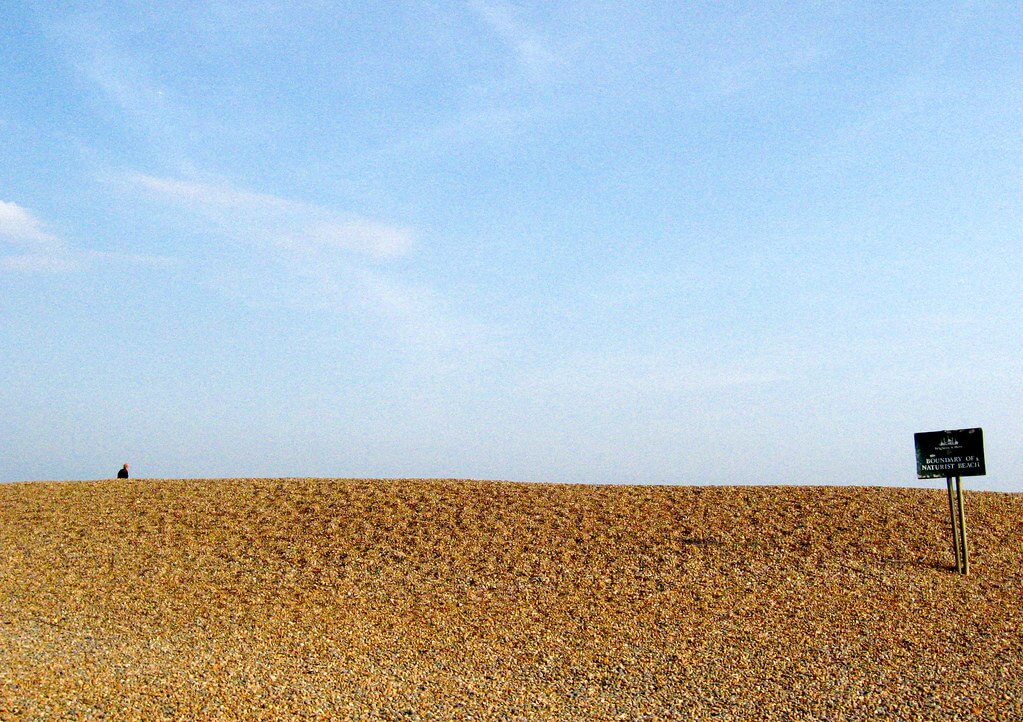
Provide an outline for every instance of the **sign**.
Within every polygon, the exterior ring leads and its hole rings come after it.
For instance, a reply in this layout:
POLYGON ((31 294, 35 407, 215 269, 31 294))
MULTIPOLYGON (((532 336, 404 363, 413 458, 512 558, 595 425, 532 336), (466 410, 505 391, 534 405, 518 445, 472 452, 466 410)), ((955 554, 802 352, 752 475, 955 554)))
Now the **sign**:
POLYGON ((985 465, 982 428, 915 433, 914 437, 916 448, 918 479, 943 478, 986 475, 985 465))

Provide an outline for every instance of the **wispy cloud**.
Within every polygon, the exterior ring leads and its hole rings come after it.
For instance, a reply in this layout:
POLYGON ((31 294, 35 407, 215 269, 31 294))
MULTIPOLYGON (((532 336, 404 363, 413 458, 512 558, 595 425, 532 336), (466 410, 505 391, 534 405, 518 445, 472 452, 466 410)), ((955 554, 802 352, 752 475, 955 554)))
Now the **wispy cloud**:
POLYGON ((17 254, 0 257, 0 270, 27 273, 65 273, 80 270, 82 267, 81 260, 69 254, 50 252, 52 253, 27 253, 17 254))
POLYGON ((169 257, 139 254, 129 254, 76 248, 60 237, 46 229, 46 224, 27 209, 13 202, 0 201, 0 239, 12 252, 0 257, 0 270, 25 273, 65 273, 85 270, 95 263, 111 262, 138 265, 163 266, 173 264, 174 260, 169 257))
POLYGON ((138 186, 155 192, 167 198, 192 205, 195 209, 207 211, 214 209, 241 209, 275 212, 281 212, 305 208, 305 204, 270 195, 240 190, 223 184, 218 185, 149 175, 138 173, 129 173, 126 177, 129 182, 138 186))
MULTIPOLYGON (((142 53, 126 38, 123 25, 109 17, 110 10, 97 6, 88 10, 68 13, 54 28, 71 66, 94 92, 93 100, 109 118, 114 118, 135 137, 144 141, 152 153, 159 157, 164 164, 187 168, 190 162, 188 154, 189 141, 198 131, 198 119, 195 112, 174 89, 172 84, 162 81, 153 54, 142 53)), ((143 27, 146 21, 138 20, 143 27)))
POLYGON ((493 33, 513 52, 518 62, 531 77, 540 77, 566 64, 564 57, 545 39, 523 19, 521 9, 511 3, 500 0, 471 0, 468 5, 483 21, 489 29, 493 33))
POLYGON ((558 361, 537 369, 528 379, 538 397, 566 396, 590 403, 597 399, 601 403, 626 407, 637 401, 662 403, 667 399, 675 400, 708 394, 725 393, 731 390, 764 387, 788 381, 790 376, 771 354, 739 361, 725 361, 710 363, 694 355, 676 351, 648 354, 626 353, 615 351, 570 354, 558 361))
POLYGON ((804 47, 776 49, 759 49, 756 54, 750 52, 749 56, 724 60, 714 66, 710 71, 716 82, 717 90, 721 95, 735 95, 754 90, 792 74, 805 71, 819 63, 825 54, 819 47, 808 45, 804 47))
POLYGON ((435 371, 445 367, 447 357, 463 362, 494 338, 490 329, 458 311, 441 291, 423 282, 410 280, 390 264, 413 253, 415 233, 407 226, 340 212, 315 204, 247 190, 224 183, 210 183, 133 173, 126 175, 127 182, 155 199, 176 205, 192 217, 206 223, 211 236, 234 245, 240 255, 235 256, 236 266, 216 269, 217 285, 256 303, 276 302, 309 311, 353 314, 381 322, 418 359, 435 371))
POLYGON ((12 202, 0 201, 0 237, 15 242, 46 245, 57 242, 57 238, 52 234, 44 230, 42 222, 26 209, 12 202))
POLYGON ((0 239, 11 252, 0 258, 0 269, 26 273, 59 273, 77 270, 83 265, 79 254, 74 253, 62 239, 47 230, 44 223, 29 210, 13 202, 0 201, 0 239))
POLYGON ((135 173, 127 176, 130 183, 159 197, 174 202, 218 223, 245 230, 253 240, 270 243, 297 256, 307 256, 311 262, 321 261, 323 253, 346 252, 376 259, 393 258, 407 254, 413 245, 413 233, 408 227, 336 212, 318 205, 271 195, 238 189, 225 184, 213 184, 135 173))

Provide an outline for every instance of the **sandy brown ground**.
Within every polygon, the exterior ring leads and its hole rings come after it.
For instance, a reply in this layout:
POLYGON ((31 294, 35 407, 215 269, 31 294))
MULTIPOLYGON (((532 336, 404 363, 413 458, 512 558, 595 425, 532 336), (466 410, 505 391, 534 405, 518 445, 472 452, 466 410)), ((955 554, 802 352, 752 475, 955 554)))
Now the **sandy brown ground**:
POLYGON ((231 479, 0 484, 0 720, 316 719, 995 720, 1023 720, 1023 494, 967 493, 973 569, 967 578, 953 573, 945 492, 938 489, 762 487, 619 487, 410 480, 231 479))

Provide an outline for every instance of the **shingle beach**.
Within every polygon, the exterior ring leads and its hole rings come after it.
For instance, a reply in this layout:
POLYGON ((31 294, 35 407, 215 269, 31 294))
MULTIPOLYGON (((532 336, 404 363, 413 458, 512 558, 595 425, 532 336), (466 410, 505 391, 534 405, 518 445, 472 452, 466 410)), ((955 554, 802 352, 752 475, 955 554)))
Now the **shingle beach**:
POLYGON ((954 573, 944 482, 930 488, 599 486, 441 480, 218 479, 0 483, 0 720, 878 720, 1023 720, 1023 494, 967 492, 972 569, 968 577, 954 573))

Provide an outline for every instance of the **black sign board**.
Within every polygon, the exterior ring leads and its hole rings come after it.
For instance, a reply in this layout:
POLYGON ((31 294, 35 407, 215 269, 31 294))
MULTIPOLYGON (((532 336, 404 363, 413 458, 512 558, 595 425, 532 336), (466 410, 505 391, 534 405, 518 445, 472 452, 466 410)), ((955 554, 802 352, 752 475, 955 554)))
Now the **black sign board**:
POLYGON ((982 428, 951 430, 918 433, 914 435, 916 450, 918 478, 922 479, 985 475, 985 466, 982 428))

